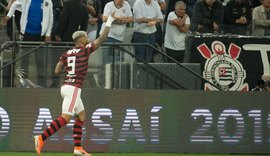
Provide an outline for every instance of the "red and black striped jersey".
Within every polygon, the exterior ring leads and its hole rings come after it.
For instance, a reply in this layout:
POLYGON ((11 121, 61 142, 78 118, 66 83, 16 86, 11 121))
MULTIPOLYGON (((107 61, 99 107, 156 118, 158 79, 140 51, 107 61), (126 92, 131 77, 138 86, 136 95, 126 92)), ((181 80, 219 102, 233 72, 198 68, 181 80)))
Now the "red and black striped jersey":
POLYGON ((64 64, 66 71, 64 82, 64 84, 75 86, 81 88, 87 72, 88 66, 88 62, 90 54, 95 51, 95 46, 93 42, 88 44, 84 47, 76 48, 71 49, 67 51, 60 57, 60 61, 64 64))

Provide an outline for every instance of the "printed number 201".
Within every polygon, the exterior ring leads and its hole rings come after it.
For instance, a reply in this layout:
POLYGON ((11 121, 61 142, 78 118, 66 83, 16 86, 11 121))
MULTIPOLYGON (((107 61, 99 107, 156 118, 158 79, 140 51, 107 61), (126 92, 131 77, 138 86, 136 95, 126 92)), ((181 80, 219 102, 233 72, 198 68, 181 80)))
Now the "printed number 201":
MULTIPOLYGON (((217 130, 219 137, 224 143, 233 144, 239 143, 240 141, 243 137, 245 128, 245 124, 243 116, 237 109, 227 109, 222 111, 222 112, 218 118, 217 123, 217 130), (232 117, 234 118, 236 123, 235 126, 235 131, 233 135, 229 135, 226 131, 225 124, 228 117, 232 117)), ((214 136, 212 135, 206 135, 207 131, 211 128, 213 121, 213 117, 211 112, 207 109, 196 109, 191 113, 191 117, 196 120, 199 116, 203 117, 204 118, 204 122, 196 130, 190 137, 190 142, 195 143, 213 143, 214 141, 214 136)), ((262 121, 261 110, 251 110, 248 112, 248 116, 254 119, 254 140, 253 140, 255 144, 259 144, 262 143, 262 121)), ((268 122, 270 119, 270 115, 268 115, 268 122)))

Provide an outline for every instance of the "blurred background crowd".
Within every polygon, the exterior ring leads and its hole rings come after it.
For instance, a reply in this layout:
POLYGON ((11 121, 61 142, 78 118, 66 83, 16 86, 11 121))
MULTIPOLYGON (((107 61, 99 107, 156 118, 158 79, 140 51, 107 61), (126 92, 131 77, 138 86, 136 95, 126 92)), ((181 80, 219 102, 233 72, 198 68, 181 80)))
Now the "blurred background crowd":
MULTIPOLYGON (((108 37, 105 43, 148 43, 163 51, 175 60, 165 60, 171 62, 177 61, 182 63, 184 59, 185 49, 185 40, 187 35, 191 33, 210 34, 242 35, 257 36, 259 37, 270 36, 270 0, 180 0, 81 0, 0 0, 0 11, 3 16, 1 22, 5 29, 10 40, 35 41, 43 41, 48 42, 52 41, 61 42, 72 42, 72 33, 78 30, 82 30, 86 31, 90 40, 95 40, 101 32, 108 17, 112 12, 116 12, 116 19, 112 26, 108 37), (13 35, 13 24, 15 23, 17 35, 13 35)), ((146 48, 143 46, 135 46, 134 53, 139 59, 139 61, 152 62, 164 62, 157 55, 153 49, 146 48)), ((36 54, 37 84, 43 87, 47 87, 43 74, 45 70, 42 65, 44 62, 44 55, 36 54)), ((102 54, 102 63, 111 63, 113 58, 111 50, 107 48, 106 52, 102 54)), ((56 50, 51 57, 51 65, 52 71, 63 50, 56 50)), ((60 83, 60 79, 52 74, 52 82, 51 87, 58 87, 60 83)), ((22 67, 28 74, 28 64, 29 60, 26 56, 22 61, 22 67)), ((124 56, 118 56, 116 60, 122 60, 124 56)))

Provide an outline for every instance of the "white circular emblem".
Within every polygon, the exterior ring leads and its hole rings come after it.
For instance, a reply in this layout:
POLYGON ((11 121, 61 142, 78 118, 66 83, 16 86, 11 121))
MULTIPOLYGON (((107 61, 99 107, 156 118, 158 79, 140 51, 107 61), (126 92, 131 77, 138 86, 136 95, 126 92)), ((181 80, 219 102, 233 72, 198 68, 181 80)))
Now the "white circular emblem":
MULTIPOLYGON (((205 66, 205 70, 203 73, 205 78, 209 81, 222 89, 222 90, 227 91, 232 90, 236 90, 240 89, 244 81, 245 77, 245 72, 242 66, 238 60, 234 59, 229 55, 227 55, 225 51, 226 51, 224 44, 218 41, 214 41, 212 45, 212 50, 214 51, 214 55, 212 55, 212 57, 206 61, 205 66)), ((212 86, 211 90, 215 90, 217 89, 212 86)))
POLYGON ((241 64, 236 60, 234 60, 228 56, 220 57, 217 55, 208 60, 205 67, 204 75, 206 79, 218 86, 224 90, 237 90, 243 83, 245 76, 245 72, 243 69, 241 64))

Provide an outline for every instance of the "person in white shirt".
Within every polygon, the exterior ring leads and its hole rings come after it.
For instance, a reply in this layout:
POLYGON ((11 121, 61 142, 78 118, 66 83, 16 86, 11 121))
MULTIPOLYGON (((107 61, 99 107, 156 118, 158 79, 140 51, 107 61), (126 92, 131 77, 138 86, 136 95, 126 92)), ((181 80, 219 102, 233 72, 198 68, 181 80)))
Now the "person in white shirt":
POLYGON ((132 10, 133 10, 133 6, 136 0, 126 0, 130 5, 132 10))
MULTIPOLYGON (((157 23, 159 23, 163 22, 163 16, 159 5, 156 1, 152 0, 137 0, 134 4, 133 10, 135 22, 134 23, 134 30, 132 42, 135 43, 148 43, 154 46, 155 42, 155 32, 157 31, 156 26, 157 23)), ((153 55, 153 51, 150 47, 142 46, 135 46, 135 54, 140 60, 148 62, 152 59, 153 55)))
POLYGON ((129 23, 133 22, 133 17, 132 13, 131 8, 128 2, 123 0, 115 0, 106 4, 104 9, 103 16, 103 22, 104 22, 102 26, 101 33, 104 28, 108 17, 114 12, 115 12, 115 17, 116 17, 115 21, 112 25, 108 36, 107 42, 111 40, 110 39, 116 40, 122 42, 124 41, 125 32, 126 28, 126 24, 129 23))
MULTIPOLYGON (((186 34, 189 30, 190 23, 190 19, 188 15, 186 13, 186 4, 182 1, 178 1, 175 5, 175 11, 170 12, 168 16, 165 34, 165 38, 164 45, 166 50, 166 54, 168 55, 180 63, 183 62, 185 51, 185 40, 186 34)), ((169 59, 168 58, 168 62, 174 62, 173 60, 169 59)))
MULTIPOLYGON (((120 43, 124 41, 125 34, 126 28, 126 24, 129 23, 133 22, 133 17, 132 13, 131 8, 128 2, 123 0, 113 0, 115 1, 108 2, 105 6, 103 14, 103 24, 100 32, 102 33, 103 29, 105 28, 105 24, 109 15, 111 15, 114 11, 115 13, 115 20, 112 25, 109 33, 108 37, 105 42, 108 43, 120 43)), ((104 63, 108 63, 112 62, 113 57, 111 52, 109 51, 103 53, 103 59, 104 63)))
MULTIPOLYGON (((102 33, 108 18, 114 11, 115 13, 115 20, 112 24, 107 38, 105 42, 106 43, 122 43, 124 40, 127 24, 133 22, 133 17, 132 13, 131 8, 128 2, 124 0, 114 0, 112 1, 107 3, 104 8, 103 17, 103 23, 100 31, 100 35, 102 33)), ((106 64, 111 63, 115 60, 115 62, 123 61, 124 57, 121 52, 116 49, 113 53, 112 47, 104 46, 102 48, 102 64, 103 66, 99 72, 98 77, 98 83, 100 87, 104 87, 105 83, 105 72, 104 72, 106 64)))
MULTIPOLYGON (((14 33, 13 30, 13 22, 12 18, 14 17, 11 17, 6 23, 3 19, 3 25, 5 25, 6 26, 7 34, 10 40, 15 40, 17 39, 15 34, 15 38, 12 37, 14 37, 13 34, 14 33)), ((18 32, 20 32, 20 24, 21 12, 21 8, 19 7, 17 8, 16 9, 14 13, 15 17, 15 21, 16 27, 18 32)), ((4 9, 8 12, 9 11, 11 6, 15 0, 8 0, 8 6, 4 9)))

